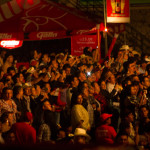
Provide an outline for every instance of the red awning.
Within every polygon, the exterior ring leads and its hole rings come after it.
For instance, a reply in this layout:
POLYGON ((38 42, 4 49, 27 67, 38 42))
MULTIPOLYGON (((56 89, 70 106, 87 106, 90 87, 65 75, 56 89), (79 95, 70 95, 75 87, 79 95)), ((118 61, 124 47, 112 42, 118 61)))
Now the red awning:
POLYGON ((1 5, 0 8, 0 40, 5 39, 9 39, 34 40, 38 40, 38 36, 41 41, 41 37, 52 38, 57 38, 64 37, 68 35, 75 30, 83 30, 90 29, 96 26, 96 22, 93 21, 89 19, 86 15, 71 8, 65 7, 59 4, 57 4, 53 2, 48 2, 44 0, 13 0, 11 1, 1 5))

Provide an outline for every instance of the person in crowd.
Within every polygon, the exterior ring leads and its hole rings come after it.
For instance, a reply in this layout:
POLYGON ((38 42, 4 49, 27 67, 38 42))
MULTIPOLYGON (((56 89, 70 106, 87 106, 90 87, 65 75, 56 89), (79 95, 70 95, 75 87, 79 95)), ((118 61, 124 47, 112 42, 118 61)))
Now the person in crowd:
POLYGON ((0 119, 0 144, 4 144, 5 143, 4 139, 2 135, 2 126, 1 117, 0 119))
POLYGON ((40 66, 45 66, 50 62, 50 58, 48 54, 46 52, 44 55, 43 53, 42 59, 42 63, 41 61, 40 66))
POLYGON ((3 89, 3 93, 2 91, 3 97, 4 98, 0 100, 0 116, 5 112, 9 111, 12 112, 13 112, 13 123, 17 122, 16 121, 17 106, 16 104, 12 99, 13 94, 13 90, 10 88, 6 87, 4 88, 3 89))
POLYGON ((17 106, 17 111, 16 115, 17 121, 21 121, 24 114, 27 110, 26 103, 26 102, 23 96, 23 87, 21 86, 15 86, 13 89, 13 99, 17 106))
POLYGON ((111 120, 112 114, 111 114, 104 113, 100 115, 100 117, 101 125, 96 128, 95 135, 96 143, 98 144, 102 143, 101 144, 107 145, 110 144, 110 145, 114 144, 116 136, 117 136, 117 134, 115 130, 111 125, 111 120))
POLYGON ((32 124, 33 120, 33 116, 31 112, 27 112, 24 114, 23 121, 24 122, 18 122, 12 125, 12 129, 16 137, 16 143, 21 144, 28 145, 37 143, 36 142, 36 131, 33 127, 32 124))
POLYGON ((12 129, 8 130, 7 132, 3 133, 3 136, 2 134, 5 144, 6 144, 9 145, 7 144, 12 145, 16 145, 17 143, 16 142, 16 138, 15 134, 12 129))
POLYGON ((116 145, 127 146, 129 145, 128 136, 129 135, 125 132, 119 132, 116 137, 116 145))
POLYGON ((13 124, 13 112, 4 112, 1 117, 1 125, 2 133, 4 133, 10 130, 13 124))
POLYGON ((36 49, 32 51, 31 52, 31 59, 30 64, 31 64, 36 61, 36 62, 40 62, 40 59, 42 55, 41 51, 37 49, 36 49))
POLYGON ((139 74, 145 74, 146 72, 147 61, 143 60, 141 60, 140 65, 140 67, 138 69, 139 74))
POLYGON ((4 63, 5 56, 7 52, 4 48, 2 51, 1 49, 0 58, 0 67, 2 67, 4 63))
POLYGON ((51 105, 50 101, 48 99, 44 99, 46 100, 43 100, 41 104, 37 106, 39 107, 36 108, 35 114, 34 125, 33 125, 38 133, 39 131, 40 124, 41 126, 44 122, 45 123, 49 126, 51 133, 51 140, 56 140, 56 135, 57 137, 56 131, 57 133, 57 127, 55 115, 55 110, 54 105, 51 105))
POLYGON ((91 138, 86 132, 86 130, 82 128, 76 128, 74 132, 74 135, 73 144, 79 145, 77 144, 88 144, 91 138))
POLYGON ((13 63, 14 59, 13 55, 9 55, 5 58, 6 60, 5 59, 4 63, 2 67, 2 69, 6 75, 7 71, 8 68, 13 66, 13 63))
MULTIPOLYGON (((120 123, 118 134, 117 136, 118 136, 121 134, 123 134, 123 133, 127 135, 127 143, 133 145, 135 145, 135 140, 133 136, 131 136, 131 130, 132 130, 130 126, 130 123, 128 122, 122 121, 124 122, 120 123)), ((115 137, 117 138, 119 137, 115 137)))
POLYGON ((27 111, 31 112, 30 100, 31 92, 31 85, 30 85, 27 83, 25 83, 23 87, 23 97, 25 101, 27 111))
POLYGON ((81 93, 78 93, 77 95, 77 92, 75 97, 74 95, 74 98, 76 102, 72 108, 71 111, 71 124, 74 132, 75 128, 80 127, 85 129, 86 130, 90 129, 89 115, 87 110, 83 107, 82 102, 83 102, 83 98, 81 93))
POLYGON ((38 130, 37 137, 38 142, 43 143, 43 142, 46 143, 51 142, 51 129, 49 123, 49 119, 51 119, 46 116, 46 112, 44 112, 43 118, 43 122, 40 126, 38 130))
POLYGON ((7 74, 9 74, 13 77, 16 73, 17 71, 15 67, 13 66, 8 68, 7 69, 7 74))
POLYGON ((38 51, 37 49, 32 51, 32 55, 29 64, 29 68, 23 69, 15 68, 15 64, 13 60, 13 55, 8 53, 9 58, 6 56, 1 67, 0 72, 0 116, 3 116, 8 111, 12 113, 12 121, 7 118, 2 125, 5 129, 5 136, 4 140, 10 143, 14 143, 18 142, 18 138, 13 138, 15 132, 10 129, 12 124, 22 122, 26 111, 33 113, 33 122, 32 126, 35 128, 38 138, 36 142, 45 143, 66 143, 71 142, 78 143, 91 143, 100 140, 99 144, 103 143, 111 144, 128 145, 132 144, 138 146, 144 146, 145 148, 149 146, 149 138, 148 124, 149 126, 150 86, 149 82, 150 76, 148 55, 145 64, 145 58, 131 54, 128 47, 126 45, 126 50, 124 46, 119 50, 118 54, 110 57, 106 57, 103 62, 99 62, 99 56, 97 49, 85 48, 84 53, 79 56, 70 55, 68 51, 55 54, 48 52, 43 53, 38 51), (79 131, 77 128, 80 128, 84 136, 67 136, 79 131), (67 135, 64 139, 63 136, 66 129, 73 129, 67 135), (87 135, 86 132, 90 135, 91 139, 89 142, 86 142, 87 135), (132 114, 125 113, 127 108, 132 114), (95 134, 99 127, 100 127, 99 133, 95 134), (103 132, 108 130, 108 135, 103 132), (141 72, 139 68, 144 68, 141 72), (64 132, 60 132, 62 128, 64 132), (140 62, 142 63, 140 67, 140 62))
POLYGON ((150 122, 149 114, 149 110, 147 106, 145 105, 144 105, 140 107, 139 111, 139 115, 138 128, 138 134, 140 135, 144 134, 145 130, 145 126, 150 122))
POLYGON ((135 119, 136 119, 132 111, 128 109, 126 109, 124 113, 124 115, 121 121, 120 128, 123 126, 125 126, 125 124, 128 124, 130 128, 128 129, 130 130, 126 130, 126 134, 127 132, 129 137, 129 142, 133 144, 134 142, 137 146, 138 142, 138 138, 139 136, 138 132, 137 123, 135 119))
POLYGON ((74 98, 75 102, 74 101, 73 103, 72 96, 77 93, 78 90, 79 80, 77 77, 78 76, 72 75, 70 78, 70 83, 68 88, 66 92, 66 97, 67 95, 66 100, 67 104, 66 105, 66 109, 68 110, 68 114, 69 116, 71 111, 71 107, 72 107, 74 103, 76 103, 76 101, 74 98))
POLYGON ((17 86, 23 86, 24 84, 24 77, 22 73, 16 73, 13 77, 13 81, 16 87, 17 86))
POLYGON ((94 89, 94 97, 100 104, 101 109, 101 113, 106 112, 106 111, 108 104, 105 98, 101 93, 100 91, 100 87, 96 81, 92 83, 92 85, 94 89))
POLYGON ((64 129, 62 128, 60 128, 59 130, 58 128, 57 135, 56 143, 62 144, 66 142, 66 133, 64 129))

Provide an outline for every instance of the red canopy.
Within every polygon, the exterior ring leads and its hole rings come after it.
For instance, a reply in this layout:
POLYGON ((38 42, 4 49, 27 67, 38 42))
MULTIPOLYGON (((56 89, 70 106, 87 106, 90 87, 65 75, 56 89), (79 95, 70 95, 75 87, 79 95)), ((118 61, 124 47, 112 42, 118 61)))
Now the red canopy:
POLYGON ((96 24, 95 22, 87 18, 87 16, 82 13, 75 10, 71 8, 65 7, 59 4, 57 4, 53 2, 49 2, 45 0, 13 0, 11 1, 1 5, 0 8, 0 40, 5 39, 10 39, 31 40, 40 40, 54 38, 61 38, 71 34, 70 33, 76 30, 84 30, 93 28, 96 24))

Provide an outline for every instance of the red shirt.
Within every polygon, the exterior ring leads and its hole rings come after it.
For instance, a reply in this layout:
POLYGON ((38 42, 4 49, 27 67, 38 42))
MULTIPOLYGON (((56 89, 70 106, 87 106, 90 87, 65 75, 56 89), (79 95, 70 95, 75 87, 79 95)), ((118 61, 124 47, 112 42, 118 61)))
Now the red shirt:
POLYGON ((109 144, 113 144, 117 134, 115 130, 112 126, 104 125, 100 125, 102 126, 97 127, 95 134, 96 139, 97 143, 109 144))
POLYGON ((19 122, 15 123, 12 127, 12 128, 16 136, 16 139, 17 143, 22 144, 31 144, 36 143, 36 130, 30 125, 24 122, 19 122))

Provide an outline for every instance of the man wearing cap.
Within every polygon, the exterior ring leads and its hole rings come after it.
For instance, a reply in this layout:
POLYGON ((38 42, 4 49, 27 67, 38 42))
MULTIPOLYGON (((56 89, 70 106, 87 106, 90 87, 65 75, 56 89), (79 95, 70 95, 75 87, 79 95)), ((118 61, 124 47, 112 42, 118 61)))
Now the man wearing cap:
POLYGON ((100 126, 96 128, 95 135, 96 141, 97 143, 108 144, 113 144, 117 134, 115 130, 111 125, 110 127, 111 123, 111 120, 112 114, 102 113, 104 114, 101 114, 100 118, 101 124, 100 126))

